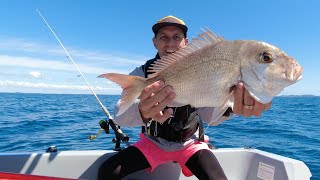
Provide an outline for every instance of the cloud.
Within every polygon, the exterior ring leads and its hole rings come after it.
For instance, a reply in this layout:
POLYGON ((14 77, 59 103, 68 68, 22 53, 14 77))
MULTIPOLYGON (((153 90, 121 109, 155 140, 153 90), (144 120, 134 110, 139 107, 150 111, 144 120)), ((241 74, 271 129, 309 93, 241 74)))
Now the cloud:
MULTIPOLYGON (((48 89, 69 90, 89 91, 89 86, 71 85, 52 84, 42 83, 34 83, 30 82, 14 81, 6 80, 4 81, 0 81, 0 87, 20 87, 29 88, 48 89)), ((118 91, 121 89, 119 88, 110 87, 92 86, 93 90, 100 91, 118 91)))
MULTIPOLYGON (((20 57, 4 55, 0 55, 0 65, 7 66, 17 66, 31 68, 47 69, 54 70, 69 71, 73 72, 77 71, 74 65, 69 63, 62 62, 53 60, 49 60, 37 58, 25 57, 20 57)), ((98 67, 90 66, 86 64, 77 64, 77 65, 81 71, 81 72, 91 74, 99 74, 107 72, 128 73, 126 72, 121 70, 109 69, 98 67)))
POLYGON ((45 53, 51 52, 62 55, 64 53, 63 50, 60 50, 56 48, 50 47, 46 45, 40 45, 39 43, 27 41, 21 38, 10 38, 8 39, 1 39, 0 42, 0 49, 5 50, 13 50, 27 52, 37 52, 42 53, 47 52, 45 53))
MULTIPOLYGON (((36 68, 56 70, 67 71, 77 71, 76 69, 70 60, 66 58, 66 54, 63 49, 59 46, 53 46, 36 42, 32 42, 19 38, 0 38, 0 65, 7 66, 12 66, 32 68, 36 68)), ((143 57, 135 57, 131 55, 116 56, 106 53, 95 51, 91 51, 79 49, 69 48, 71 50, 69 52, 75 61, 82 73, 99 74, 108 72, 121 73, 127 73, 135 67, 140 65, 144 63, 147 58, 143 57)))
MULTIPOLYGON (((66 93, 90 92, 88 87, 75 84, 74 79, 70 80, 66 84, 66 80, 73 74, 75 75, 79 73, 73 63, 66 56, 66 54, 60 46, 30 41, 19 38, 0 38, 0 74, 1 78, 0 83, 0 91, 11 92, 41 92, 59 93, 68 92, 66 93), (52 83, 54 84, 48 84, 48 82, 52 83)), ((131 71, 134 67, 138 66, 144 63, 147 58, 143 57, 141 58, 130 55, 122 54, 119 56, 108 53, 96 51, 70 48, 66 47, 71 55, 74 59, 77 66, 84 75, 94 81, 97 75, 109 72, 126 74, 131 71)), ((103 80, 103 86, 101 86, 101 81, 98 83, 94 83, 93 89, 102 93, 120 94, 121 88, 110 82, 103 80)))
POLYGON ((39 78, 41 74, 40 72, 36 72, 34 71, 29 73, 32 77, 37 78, 39 78))
MULTIPOLYGON (((9 38, 5 39, 0 39, 0 50, 4 50, 24 52, 35 54, 35 53, 50 56, 59 56, 66 57, 65 51, 59 46, 49 45, 37 42, 33 42, 20 38, 9 38)), ((141 65, 148 57, 135 57, 132 55, 117 56, 106 53, 100 52, 95 50, 93 51, 78 49, 71 47, 66 47, 71 56, 73 57, 89 60, 94 60, 101 61, 101 60, 114 63, 114 65, 123 66, 123 65, 130 66, 134 66, 141 65), (126 56, 130 56, 127 59, 126 56)))

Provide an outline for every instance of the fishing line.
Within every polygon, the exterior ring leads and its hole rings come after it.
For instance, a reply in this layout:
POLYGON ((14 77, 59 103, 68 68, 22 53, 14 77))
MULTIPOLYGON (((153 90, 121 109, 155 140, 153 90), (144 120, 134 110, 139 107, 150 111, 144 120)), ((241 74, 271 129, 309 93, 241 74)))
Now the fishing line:
POLYGON ((112 117, 109 112, 104 106, 92 88, 89 83, 84 76, 73 59, 69 53, 60 40, 55 33, 51 27, 47 22, 46 20, 38 9, 36 9, 38 12, 40 16, 43 20, 54 36, 67 55, 67 59, 68 57, 72 62, 73 64, 76 68, 87 85, 92 93, 95 97, 98 102, 109 119, 112 119, 112 117))
MULTIPOLYGON (((90 85, 88 81, 86 79, 69 53, 60 40, 51 27, 38 9, 36 8, 37 11, 42 19, 45 23, 48 28, 49 28, 51 32, 59 43, 67 55, 67 58, 71 60, 73 64, 76 68, 87 85, 92 93, 93 94, 100 105, 103 111, 107 116, 109 120, 108 122, 108 126, 110 125, 114 131, 116 135, 117 139, 121 139, 122 141, 126 143, 127 146, 130 146, 129 139, 129 137, 127 136, 121 131, 119 126, 115 124, 112 117, 107 109, 102 103, 99 98, 96 94, 93 89, 90 85)), ((92 137, 96 138, 93 136, 92 136, 92 137)))

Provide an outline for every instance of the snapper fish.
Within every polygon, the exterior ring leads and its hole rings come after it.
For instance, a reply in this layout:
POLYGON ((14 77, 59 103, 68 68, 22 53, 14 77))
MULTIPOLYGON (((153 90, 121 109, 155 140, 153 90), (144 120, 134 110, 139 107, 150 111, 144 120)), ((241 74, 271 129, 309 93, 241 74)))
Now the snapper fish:
POLYGON ((154 63, 149 71, 153 73, 146 78, 121 74, 112 73, 102 74, 98 76, 108 79, 120 85, 123 90, 117 115, 124 113, 134 102, 138 98, 145 87, 161 79, 167 85, 171 85, 176 95, 176 99, 168 106, 175 107, 183 106, 189 104, 197 108, 202 107, 216 107, 220 109, 220 114, 224 113, 227 107, 228 102, 233 101, 233 92, 229 90, 241 81, 254 99, 262 103, 268 103, 286 87, 295 83, 302 78, 303 69, 294 58, 290 57, 280 49, 274 46, 264 42, 253 40, 239 40, 229 41, 217 36, 211 30, 207 29, 196 38, 184 48, 181 48, 177 51, 158 60, 154 63))

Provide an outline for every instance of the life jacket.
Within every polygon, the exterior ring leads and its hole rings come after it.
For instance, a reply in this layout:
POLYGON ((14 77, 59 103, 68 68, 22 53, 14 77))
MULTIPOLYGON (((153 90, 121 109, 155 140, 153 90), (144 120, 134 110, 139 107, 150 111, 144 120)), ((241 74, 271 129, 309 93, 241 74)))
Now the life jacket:
MULTIPOLYGON (((146 126, 142 127, 142 132, 155 137, 160 137, 169 141, 178 142, 183 142, 189 139, 197 130, 199 127, 200 140, 203 141, 203 124, 200 119, 197 113, 195 108, 189 105, 187 105, 180 107, 173 107, 173 116, 168 119, 163 123, 161 123, 152 120, 147 123, 146 126)), ((160 58, 158 54, 155 58, 148 60, 142 67, 146 79, 150 73, 151 74, 148 70, 153 63, 160 58)), ((168 107, 164 108, 167 109, 168 107)))

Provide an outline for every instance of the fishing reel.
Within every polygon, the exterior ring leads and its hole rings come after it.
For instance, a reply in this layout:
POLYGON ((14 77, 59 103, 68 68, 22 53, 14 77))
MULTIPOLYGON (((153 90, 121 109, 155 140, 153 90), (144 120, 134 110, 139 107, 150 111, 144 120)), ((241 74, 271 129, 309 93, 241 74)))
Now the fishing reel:
POLYGON ((129 138, 126 134, 121 131, 120 126, 119 126, 111 119, 110 119, 107 121, 103 119, 99 121, 99 124, 101 128, 96 135, 91 135, 90 134, 89 139, 92 140, 98 137, 100 133, 104 131, 107 134, 111 133, 110 132, 110 126, 114 132, 116 136, 116 137, 112 139, 112 142, 115 143, 115 147, 114 150, 117 151, 121 151, 120 143, 123 142, 125 142, 127 146, 130 146, 129 142, 129 138))

